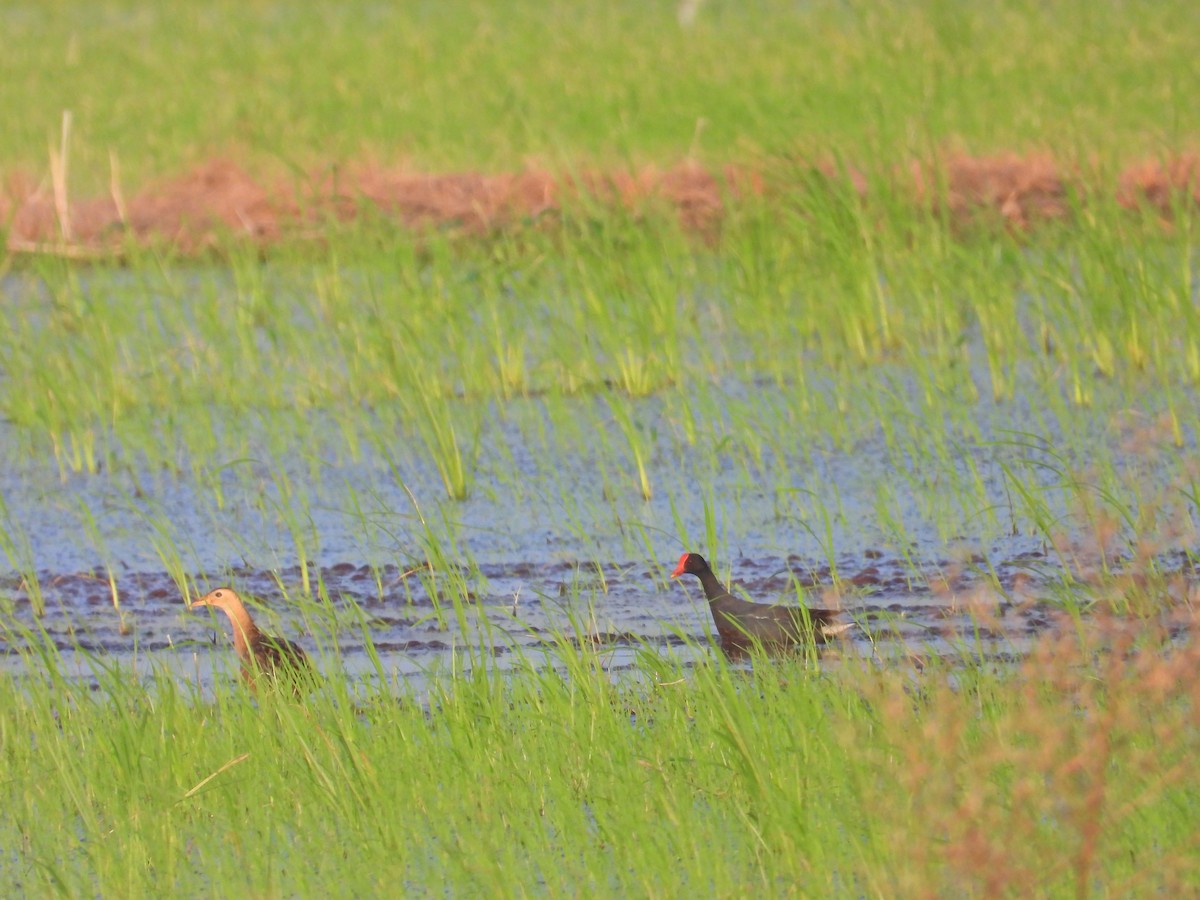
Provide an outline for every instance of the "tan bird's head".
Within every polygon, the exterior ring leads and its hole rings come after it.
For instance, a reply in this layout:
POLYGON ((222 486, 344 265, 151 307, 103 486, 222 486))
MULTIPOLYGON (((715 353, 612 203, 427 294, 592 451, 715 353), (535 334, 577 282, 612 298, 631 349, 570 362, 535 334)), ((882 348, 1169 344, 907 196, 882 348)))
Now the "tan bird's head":
POLYGON ((214 590, 189 604, 191 609, 195 609, 202 606, 212 606, 223 610, 228 613, 244 610, 244 606, 239 596, 234 590, 228 587, 223 587, 214 590))

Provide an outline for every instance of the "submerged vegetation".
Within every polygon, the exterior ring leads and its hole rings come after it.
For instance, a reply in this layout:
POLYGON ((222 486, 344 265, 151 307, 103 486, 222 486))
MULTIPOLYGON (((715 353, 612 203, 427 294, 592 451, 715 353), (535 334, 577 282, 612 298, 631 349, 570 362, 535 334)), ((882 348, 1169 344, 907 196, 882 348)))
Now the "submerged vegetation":
POLYGON ((1196 148, 1183 77, 1200 54, 1192 4, 1046 3, 510 3, 491 4, 208 4, 204 9, 62 3, 1 11, 0 95, 12 121, 0 137, 5 230, 39 197, 63 236, 72 196, 125 195, 220 152, 252 171, 295 180, 295 207, 364 158, 426 172, 546 169, 591 185, 537 215, 472 226, 374 213, 302 219, 308 231, 263 244, 234 227, 196 254, 116 228, 121 253, 84 265, 46 246, 4 258, 0 323, 0 632, 10 669, 0 676, 0 837, 6 893, 417 893, 436 884, 457 893, 816 895, 1182 893, 1196 884, 1197 646, 1195 636, 1200 356, 1194 176, 1117 197, 1112 174, 1135 159, 1177 160, 1196 148), (678 633, 666 575, 683 549, 704 553, 725 581, 736 559, 760 560, 793 604, 848 606, 861 629, 843 647, 736 665, 678 633), (151 571, 186 598, 231 583, 267 623, 245 583, 266 583, 324 678, 302 704, 285 692, 252 696, 186 650, 197 619, 151 620, 137 577, 151 571), (1062 214, 1039 217, 994 185, 963 206, 944 165, 957 153, 1047 152, 1074 176, 1045 190, 1062 214), (595 172, 681 164, 754 173, 763 190, 723 182, 720 215, 706 219, 706 200, 618 202, 622 184, 589 181, 595 172), (376 639, 385 615, 444 639, 444 666, 425 669, 376 639), (638 617, 674 641, 624 633, 606 614, 616 579, 634 582, 638 617), (915 595, 955 617, 942 628, 911 621, 915 595), (124 641, 117 652, 94 639, 93 623, 112 619, 124 641), (340 595, 327 575, 342 565, 359 580, 340 595), (871 580, 878 560, 895 561, 899 581, 871 580), (70 577, 98 588, 63 601, 70 577))

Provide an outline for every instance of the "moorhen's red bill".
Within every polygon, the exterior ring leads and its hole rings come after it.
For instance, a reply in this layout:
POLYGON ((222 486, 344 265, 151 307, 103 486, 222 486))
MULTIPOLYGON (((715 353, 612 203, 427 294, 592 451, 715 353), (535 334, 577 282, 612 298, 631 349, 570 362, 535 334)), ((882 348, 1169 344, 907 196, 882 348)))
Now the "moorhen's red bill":
POLYGON ((237 593, 228 587, 215 590, 190 604, 191 608, 209 606, 224 610, 233 625, 234 648, 240 660, 242 677, 254 691, 261 679, 271 686, 280 681, 286 681, 298 696, 301 692, 301 683, 312 678, 312 666, 304 650, 298 645, 286 639, 265 634, 258 629, 237 593))
POLYGON ((766 645, 798 644, 812 640, 822 643, 854 627, 853 623, 835 623, 839 610, 770 605, 751 602, 732 595, 719 581, 702 555, 684 552, 670 577, 676 578, 687 573, 699 577, 722 643, 745 648, 756 642, 766 645))

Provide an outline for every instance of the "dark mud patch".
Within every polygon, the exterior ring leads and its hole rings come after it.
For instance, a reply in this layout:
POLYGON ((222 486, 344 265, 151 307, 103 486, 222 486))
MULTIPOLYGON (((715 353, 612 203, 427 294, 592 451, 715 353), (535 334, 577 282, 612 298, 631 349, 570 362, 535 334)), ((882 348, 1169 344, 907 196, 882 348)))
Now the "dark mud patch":
MULTIPOLYGON (((664 168, 647 167, 634 171, 586 171, 568 175, 541 170, 486 174, 474 172, 424 173, 369 164, 328 165, 310 173, 299 190, 293 177, 258 178, 230 159, 216 157, 176 177, 145 186, 136 194, 57 200, 47 180, 9 171, 0 188, 0 220, 8 223, 8 253, 48 253, 81 258, 118 257, 132 245, 169 246, 183 254, 215 250, 235 239, 265 248, 284 240, 319 240, 340 223, 381 217, 404 228, 478 235, 521 228, 555 228, 572 209, 605 209, 640 215, 663 209, 674 213, 683 228, 710 241, 717 239, 730 212, 746 201, 796 205, 796 198, 812 190, 848 189, 865 197, 869 181, 863 172, 817 161, 769 160, 756 165, 707 168, 690 161, 664 168)), ((1168 159, 1131 162, 1114 179, 1062 164, 1048 155, 1003 154, 980 157, 951 155, 933 162, 894 166, 892 178, 897 192, 918 207, 933 210, 959 228, 997 227, 1024 232, 1042 223, 1069 219, 1088 197, 1106 193, 1125 209, 1148 209, 1169 225, 1182 203, 1200 204, 1200 154, 1182 153, 1168 159)))

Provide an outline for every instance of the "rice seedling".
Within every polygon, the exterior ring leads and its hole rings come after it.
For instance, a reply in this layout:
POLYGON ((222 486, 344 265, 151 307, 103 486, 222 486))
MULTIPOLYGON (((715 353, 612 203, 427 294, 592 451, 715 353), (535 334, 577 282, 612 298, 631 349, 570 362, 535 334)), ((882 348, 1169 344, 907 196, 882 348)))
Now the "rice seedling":
POLYGON ((28 596, 35 616, 40 617, 45 613, 46 605, 36 565, 33 547, 28 535, 12 518, 2 493, 0 493, 0 546, 3 550, 11 570, 20 573, 20 584, 28 596))
POLYGON ((649 453, 647 442, 643 436, 643 426, 633 421, 628 407, 616 397, 610 396, 608 402, 613 421, 628 444, 636 470, 637 482, 642 499, 649 501, 653 496, 653 489, 648 475, 649 453))

